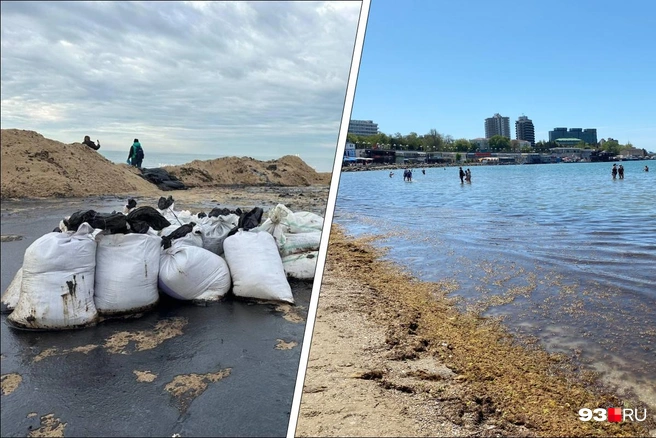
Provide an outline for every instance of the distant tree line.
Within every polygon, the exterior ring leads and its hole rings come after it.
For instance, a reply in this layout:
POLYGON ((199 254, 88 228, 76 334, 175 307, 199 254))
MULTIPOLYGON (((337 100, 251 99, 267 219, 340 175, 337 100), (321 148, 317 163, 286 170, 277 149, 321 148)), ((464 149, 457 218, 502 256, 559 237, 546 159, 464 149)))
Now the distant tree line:
POLYGON ((441 151, 468 152, 475 152, 478 146, 466 139, 455 139, 451 136, 440 133, 432 128, 426 135, 419 135, 415 132, 404 135, 398 132, 390 135, 383 133, 370 136, 359 136, 349 133, 347 137, 347 140, 361 147, 370 148, 377 144, 379 148, 399 150, 422 151, 428 152, 441 151))
MULTIPOLYGON (((404 135, 398 132, 394 134, 381 133, 370 136, 360 136, 349 133, 346 140, 353 143, 360 148, 372 148, 377 144, 379 148, 398 150, 433 152, 479 152, 479 144, 463 138, 455 139, 449 135, 440 133, 432 128, 427 134, 419 135, 415 132, 404 135)), ((504 136, 497 135, 488 139, 489 148, 491 152, 497 152, 548 153, 550 149, 560 146, 555 142, 551 141, 538 141, 533 148, 527 146, 521 147, 518 140, 512 140, 504 136)), ((588 145, 582 141, 573 147, 599 149, 618 155, 624 149, 634 147, 629 143, 622 145, 612 139, 600 145, 588 145)))

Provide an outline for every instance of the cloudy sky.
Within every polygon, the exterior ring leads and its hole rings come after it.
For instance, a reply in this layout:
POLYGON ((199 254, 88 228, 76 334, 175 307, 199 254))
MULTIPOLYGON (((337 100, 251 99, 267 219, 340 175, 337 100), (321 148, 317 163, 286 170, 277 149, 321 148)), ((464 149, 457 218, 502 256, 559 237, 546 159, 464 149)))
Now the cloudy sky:
POLYGON ((260 159, 271 159, 294 153, 322 172, 332 168, 360 9, 360 2, 330 2, 1 2, 1 127, 27 129, 66 143, 81 141, 85 134, 100 140, 104 150, 128 150, 134 136, 139 138, 146 151, 248 156, 260 159))

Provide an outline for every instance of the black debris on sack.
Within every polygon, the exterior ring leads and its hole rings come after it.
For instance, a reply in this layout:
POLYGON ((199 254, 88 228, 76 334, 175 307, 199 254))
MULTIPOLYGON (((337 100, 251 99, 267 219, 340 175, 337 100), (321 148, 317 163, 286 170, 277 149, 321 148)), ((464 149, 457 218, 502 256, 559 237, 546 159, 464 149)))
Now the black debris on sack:
POLYGON ((262 217, 264 212, 262 208, 256 207, 249 212, 241 214, 238 224, 238 227, 243 229, 247 231, 258 226, 259 226, 262 217))
POLYGON ((139 234, 145 234, 147 233, 149 229, 149 225, 145 222, 141 221, 134 221, 134 222, 130 224, 130 230, 132 233, 139 234))
POLYGON ((149 206, 143 206, 134 209, 128 213, 127 218, 131 230, 135 233, 145 234, 150 227, 158 231, 171 225, 171 223, 155 209, 149 206))
POLYGON ((198 214, 197 212, 197 217, 200 219, 208 216, 207 215, 205 212, 199 212, 198 214))
POLYGON ((222 208, 216 207, 211 210, 208 215, 210 217, 226 216, 230 214, 235 214, 240 216, 242 215, 242 211, 239 207, 235 210, 231 210, 227 208, 222 208))
POLYGON ((128 209, 134 209, 137 205, 136 199, 130 198, 127 203, 126 206, 128 209))
POLYGON ((196 224, 197 223, 191 222, 181 226, 174 231, 170 234, 166 236, 162 237, 161 242, 163 249, 167 249, 171 247, 173 240, 181 238, 185 236, 192 231, 196 224))
POLYGON ((258 226, 259 226, 262 217, 264 212, 262 208, 256 207, 250 211, 246 213, 242 213, 239 218, 238 225, 229 232, 226 237, 232 236, 240 229, 247 231, 258 226))
POLYGON ((160 197, 158 201, 158 209, 160 210, 164 210, 170 207, 174 202, 174 200, 172 196, 168 196, 168 198, 160 197))
POLYGON ((126 216, 121 213, 99 213, 93 210, 88 210, 84 211, 80 210, 72 214, 64 223, 69 231, 77 231, 80 225, 85 222, 95 229, 101 229, 107 231, 112 234, 121 233, 128 233, 127 220, 126 216))
POLYGON ((62 232, 59 226, 56 226, 58 227, 54 228, 52 232, 57 232, 61 233, 62 232))
POLYGON ((177 190, 186 190, 187 188, 179 179, 172 175, 162 168, 152 168, 150 169, 141 169, 141 176, 148 181, 156 185, 160 189, 164 191, 177 190))

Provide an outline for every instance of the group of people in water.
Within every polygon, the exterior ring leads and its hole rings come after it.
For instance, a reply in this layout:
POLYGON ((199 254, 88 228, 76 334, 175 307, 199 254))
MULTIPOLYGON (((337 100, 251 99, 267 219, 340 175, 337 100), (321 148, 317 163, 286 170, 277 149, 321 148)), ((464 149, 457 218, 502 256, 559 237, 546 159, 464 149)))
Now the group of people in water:
MULTIPOLYGON (((459 174, 461 182, 462 183, 466 182, 471 183, 471 170, 469 169, 463 170, 461 166, 459 169, 459 174)), ((404 181, 408 182, 412 182, 412 169, 405 169, 403 175, 404 181)), ((394 172, 390 171, 389 176, 391 179, 394 175, 394 172)), ((421 171, 424 176, 426 173, 426 169, 422 169, 421 171)))
MULTIPOLYGON (((624 179, 624 169, 623 165, 613 164, 611 172, 613 179, 624 179)), ((466 183, 471 183, 471 171, 468 167, 465 171, 461 166, 459 169, 459 176, 462 184, 466 183)), ((412 182, 412 169, 405 169, 403 175, 405 180, 403 181, 412 182)), ((644 167, 644 171, 647 172, 650 170, 646 164, 644 167)), ((390 171, 389 176, 391 179, 394 175, 394 172, 390 171)), ((426 175, 426 170, 422 168, 422 174, 426 175)))
POLYGON ((463 170, 461 166, 459 169, 459 175, 462 185, 465 182, 471 183, 471 172, 469 168, 465 170, 463 170))
MULTIPOLYGON (((404 175, 404 181, 408 182, 412 182, 412 169, 405 169, 404 172, 403 177, 404 175)), ((394 171, 390 171, 389 176, 391 179, 394 175, 394 171)), ((421 171, 423 175, 425 175, 427 170, 423 169, 421 171)))
POLYGON ((611 169, 612 178, 615 179, 619 176, 619 179, 624 179, 624 170, 623 165, 619 165, 619 167, 618 168, 617 164, 613 164, 612 171, 611 169))
MULTIPOLYGON (((624 179, 624 167, 620 163, 619 167, 617 164, 613 164, 611 172, 613 180, 619 177, 619 179, 624 179)), ((645 165, 643 170, 648 173, 649 169, 647 165, 645 165)))
MULTIPOLYGON (((140 169, 145 155, 142 147, 138 139, 135 138, 129 152, 127 159, 127 164, 136 167, 140 169)), ((98 150, 100 147, 100 143, 98 139, 95 144, 90 138, 90 136, 86 135, 82 144, 87 146, 94 150, 98 150)))

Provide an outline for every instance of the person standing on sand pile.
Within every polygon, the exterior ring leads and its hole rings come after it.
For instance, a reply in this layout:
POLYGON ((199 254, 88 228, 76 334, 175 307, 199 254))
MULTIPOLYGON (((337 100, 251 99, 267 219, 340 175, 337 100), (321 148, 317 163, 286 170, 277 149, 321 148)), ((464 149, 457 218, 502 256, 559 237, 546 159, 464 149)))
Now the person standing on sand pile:
POLYGON ((138 139, 135 137, 133 144, 130 149, 127 161, 127 163, 140 169, 141 169, 142 162, 145 155, 138 139))
POLYGON ((90 136, 85 136, 83 141, 82 144, 84 144, 94 150, 98 150, 100 148, 100 144, 99 140, 97 140, 97 144, 90 140, 90 136))

